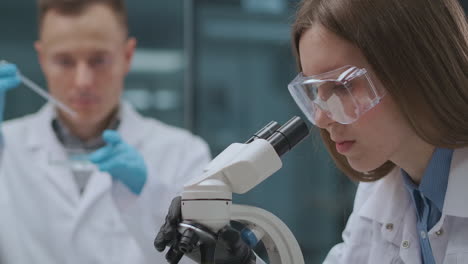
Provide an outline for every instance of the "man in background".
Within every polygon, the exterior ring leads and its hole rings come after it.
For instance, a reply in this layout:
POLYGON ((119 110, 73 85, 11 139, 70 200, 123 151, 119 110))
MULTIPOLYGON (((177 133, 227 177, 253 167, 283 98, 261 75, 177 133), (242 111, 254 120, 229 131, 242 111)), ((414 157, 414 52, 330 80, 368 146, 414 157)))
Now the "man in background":
MULTIPOLYGON (((128 36, 127 17, 124 0, 39 0, 39 39, 35 45, 41 67, 47 81, 49 92, 78 114, 74 117, 48 103, 35 114, 2 123, 3 143, 0 170, 0 263, 165 263, 164 255, 153 250, 153 240, 157 228, 163 224, 170 200, 181 191, 183 184, 200 173, 210 157, 207 145, 200 139, 185 131, 139 115, 129 104, 121 101, 125 77, 129 71, 137 40, 128 36)), ((19 84, 18 71, 14 64, 2 64, 0 68, 0 95, 19 84)))

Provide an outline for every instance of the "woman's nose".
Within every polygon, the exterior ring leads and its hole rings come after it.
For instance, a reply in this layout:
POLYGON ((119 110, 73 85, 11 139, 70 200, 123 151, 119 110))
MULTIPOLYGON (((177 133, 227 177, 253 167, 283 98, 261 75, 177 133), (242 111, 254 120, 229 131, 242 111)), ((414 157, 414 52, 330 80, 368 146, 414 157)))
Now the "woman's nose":
POLYGON ((320 128, 324 129, 330 126, 331 124, 335 122, 335 121, 330 118, 326 112, 319 107, 316 107, 314 118, 315 122, 315 125, 320 128))

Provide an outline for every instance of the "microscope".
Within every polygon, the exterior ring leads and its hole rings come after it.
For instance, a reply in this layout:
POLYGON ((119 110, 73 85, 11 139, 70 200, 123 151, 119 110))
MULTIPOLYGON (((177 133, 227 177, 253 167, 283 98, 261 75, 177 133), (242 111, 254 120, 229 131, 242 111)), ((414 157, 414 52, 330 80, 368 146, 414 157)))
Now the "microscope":
POLYGON ((291 231, 278 217, 267 211, 256 207, 232 204, 232 193, 242 194, 250 190, 265 180, 282 167, 281 157, 307 136, 310 132, 304 122, 298 117, 294 117, 282 126, 276 122, 272 121, 256 133, 245 143, 233 143, 209 163, 200 177, 186 184, 183 189, 181 204, 182 220, 178 228, 181 238, 177 248, 172 247, 166 256, 170 263, 178 263, 183 254, 189 253, 196 247, 200 248, 201 264, 214 264, 214 258, 218 231, 233 221, 237 222, 245 226, 241 232, 243 239, 249 246, 253 247, 261 240, 266 250, 270 264, 303 264, 304 260, 299 245, 291 231))

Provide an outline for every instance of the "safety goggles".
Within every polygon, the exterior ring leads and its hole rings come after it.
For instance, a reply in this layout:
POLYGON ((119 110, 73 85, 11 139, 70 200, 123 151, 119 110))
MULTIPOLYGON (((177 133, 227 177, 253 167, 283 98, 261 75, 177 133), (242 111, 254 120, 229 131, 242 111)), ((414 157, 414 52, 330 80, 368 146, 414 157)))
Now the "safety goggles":
POLYGON ((348 65, 322 74, 306 77, 300 72, 288 86, 290 92, 296 103, 311 122, 315 125, 319 116, 319 110, 326 114, 331 119, 342 124, 349 124, 355 121, 366 112, 376 106, 385 95, 385 91, 377 91, 368 74, 366 69, 348 65))

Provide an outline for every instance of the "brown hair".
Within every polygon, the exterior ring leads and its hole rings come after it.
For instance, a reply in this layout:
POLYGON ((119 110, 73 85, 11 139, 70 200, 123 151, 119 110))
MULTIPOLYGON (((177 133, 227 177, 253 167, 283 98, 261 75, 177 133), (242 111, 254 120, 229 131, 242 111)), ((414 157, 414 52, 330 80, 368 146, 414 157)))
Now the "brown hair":
MULTIPOLYGON (((315 23, 319 23, 331 32, 350 42, 360 49, 388 93, 393 99, 412 128, 421 139, 437 147, 458 148, 468 146, 468 28, 465 15, 457 0, 302 0, 292 31, 292 43, 299 67, 301 70, 298 44, 303 33, 315 23)), ((383 177, 396 166, 389 161, 375 170, 368 173, 361 173, 352 169, 345 158, 337 152, 327 130, 321 129, 321 135, 328 149, 339 168, 352 179, 362 181, 374 181, 383 177)))
POLYGON ((75 15, 79 15, 89 7, 95 4, 104 4, 110 7, 114 12, 116 16, 126 32, 128 31, 128 18, 126 6, 124 0, 38 0, 38 18, 39 32, 41 31, 42 25, 44 18, 48 11, 54 10, 62 14, 74 16, 75 15))

